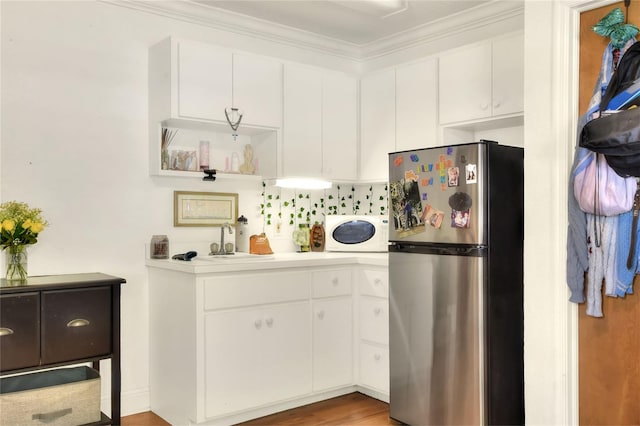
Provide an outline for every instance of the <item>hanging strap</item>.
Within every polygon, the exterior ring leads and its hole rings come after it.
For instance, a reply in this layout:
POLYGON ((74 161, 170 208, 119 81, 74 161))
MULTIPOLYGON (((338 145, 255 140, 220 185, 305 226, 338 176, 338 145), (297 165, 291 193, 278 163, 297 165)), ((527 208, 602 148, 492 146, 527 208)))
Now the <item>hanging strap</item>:
POLYGON ((600 160, 600 154, 595 152, 596 172, 595 185, 594 198, 593 209, 594 221, 593 219, 594 227, 594 242, 596 247, 601 247, 601 233, 597 232, 600 230, 599 224, 600 220, 600 213, 598 207, 600 202, 599 197, 600 170, 599 162, 600 160))
POLYGON ((636 192, 634 197, 633 212, 633 216, 631 230, 631 240, 628 258, 627 261, 627 269, 631 270, 633 266, 635 255, 636 242, 637 234, 638 218, 640 211, 640 179, 637 179, 638 184, 638 188, 636 192))

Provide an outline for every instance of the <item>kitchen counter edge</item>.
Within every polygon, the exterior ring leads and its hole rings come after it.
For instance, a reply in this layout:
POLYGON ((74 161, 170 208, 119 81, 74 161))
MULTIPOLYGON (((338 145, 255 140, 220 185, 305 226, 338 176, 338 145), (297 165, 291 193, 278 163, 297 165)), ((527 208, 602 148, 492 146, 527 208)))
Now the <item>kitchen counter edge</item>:
POLYGON ((357 264, 386 267, 388 263, 388 253, 361 253, 312 252, 308 253, 280 253, 272 255, 265 259, 253 260, 209 260, 196 257, 189 261, 185 261, 169 259, 146 259, 145 265, 150 268, 156 268, 188 273, 199 274, 226 272, 235 272, 289 268, 340 265, 357 265, 357 264))

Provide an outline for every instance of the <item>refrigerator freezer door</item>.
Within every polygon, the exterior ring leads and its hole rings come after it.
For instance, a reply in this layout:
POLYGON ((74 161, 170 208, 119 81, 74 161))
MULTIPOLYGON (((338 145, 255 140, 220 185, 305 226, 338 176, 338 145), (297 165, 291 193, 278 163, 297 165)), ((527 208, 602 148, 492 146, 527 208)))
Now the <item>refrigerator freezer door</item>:
POLYGON ((482 288, 483 257, 463 256, 445 256, 411 253, 391 253, 389 254, 390 296, 390 417, 410 425, 476 425, 484 423, 483 398, 482 340, 484 335, 482 314, 483 294, 482 288))
POLYGON ((389 194, 390 214, 389 241, 408 241, 422 243, 466 244, 481 245, 486 244, 485 208, 486 166, 486 143, 467 144, 393 153, 389 154, 389 194))

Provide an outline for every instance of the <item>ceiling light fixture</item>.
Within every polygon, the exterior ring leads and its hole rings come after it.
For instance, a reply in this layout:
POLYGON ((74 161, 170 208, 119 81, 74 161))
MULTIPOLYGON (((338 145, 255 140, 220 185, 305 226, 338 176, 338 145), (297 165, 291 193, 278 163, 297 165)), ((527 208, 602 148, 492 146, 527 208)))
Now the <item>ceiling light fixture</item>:
POLYGON ((387 17, 408 10, 408 0, 360 0, 356 1, 352 0, 328 0, 339 5, 364 14, 377 17, 383 19, 387 17))
POLYGON ((331 182, 318 179, 306 178, 283 178, 275 180, 275 186, 283 188, 302 189, 327 189, 331 188, 332 184, 331 182))

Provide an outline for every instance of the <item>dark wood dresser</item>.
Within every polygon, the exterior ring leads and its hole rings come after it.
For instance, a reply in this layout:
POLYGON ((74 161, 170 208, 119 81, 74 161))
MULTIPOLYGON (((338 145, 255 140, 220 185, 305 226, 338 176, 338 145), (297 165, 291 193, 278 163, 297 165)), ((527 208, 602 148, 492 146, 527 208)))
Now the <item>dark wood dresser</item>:
POLYGON ((103 414, 101 423, 119 425, 121 416, 120 302, 121 285, 125 283, 124 279, 100 273, 85 273, 81 274, 56 275, 29 277, 25 282, 17 283, 0 280, 0 376, 92 361, 94 369, 99 370, 99 360, 111 359, 111 419, 103 414))

